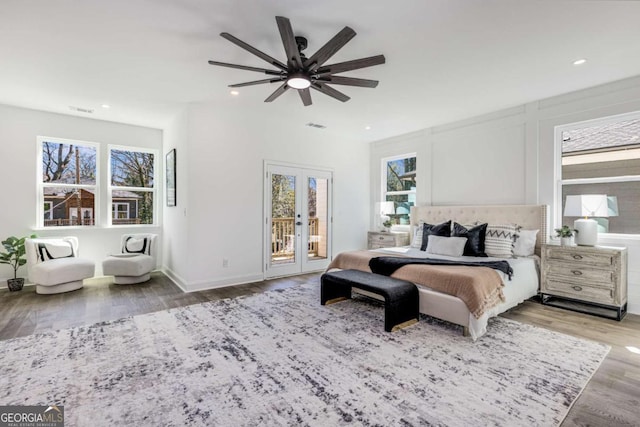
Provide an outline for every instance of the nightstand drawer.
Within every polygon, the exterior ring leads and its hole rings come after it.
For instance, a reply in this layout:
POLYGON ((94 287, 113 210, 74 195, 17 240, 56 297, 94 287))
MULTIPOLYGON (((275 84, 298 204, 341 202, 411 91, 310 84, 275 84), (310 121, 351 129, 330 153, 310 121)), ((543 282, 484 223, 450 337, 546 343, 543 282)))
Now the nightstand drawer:
POLYGON ((388 234, 377 234, 369 236, 369 240, 370 244, 379 244, 387 246, 394 246, 396 243, 396 239, 394 235, 388 234))
POLYGON ((547 274, 549 279, 553 279, 562 280, 566 279, 571 280, 578 280, 586 284, 590 284, 594 283, 603 287, 614 287, 614 272, 610 269, 605 269, 591 268, 586 264, 558 263, 551 260, 547 263, 545 273, 547 274))
POLYGON ((391 247, 404 246, 409 245, 409 234, 406 232, 374 232, 370 231, 368 234, 368 249, 377 249, 387 247, 391 247))
POLYGON ((616 303, 614 289, 612 288, 605 288, 561 281, 557 281, 552 279, 547 279, 546 288, 552 294, 574 299, 608 305, 615 305, 616 303))
POLYGON ((587 252, 583 250, 567 248, 547 247, 545 249, 547 258, 550 262, 553 260, 557 260, 565 262, 579 262, 586 265, 590 265, 607 267, 611 267, 614 263, 614 254, 606 253, 607 252, 599 253, 587 252))

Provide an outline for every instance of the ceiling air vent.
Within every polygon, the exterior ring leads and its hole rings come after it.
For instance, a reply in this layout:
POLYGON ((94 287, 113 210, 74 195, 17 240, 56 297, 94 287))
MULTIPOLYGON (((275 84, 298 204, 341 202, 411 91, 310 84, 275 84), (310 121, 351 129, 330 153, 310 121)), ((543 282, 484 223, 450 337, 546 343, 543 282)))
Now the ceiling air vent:
POLYGON ((84 108, 80 107, 70 106, 69 107, 70 110, 79 112, 84 113, 91 114, 95 111, 92 109, 84 108))
POLYGON ((326 127, 327 126, 315 123, 310 122, 306 124, 306 126, 311 127, 317 128, 320 129, 325 129, 326 127))

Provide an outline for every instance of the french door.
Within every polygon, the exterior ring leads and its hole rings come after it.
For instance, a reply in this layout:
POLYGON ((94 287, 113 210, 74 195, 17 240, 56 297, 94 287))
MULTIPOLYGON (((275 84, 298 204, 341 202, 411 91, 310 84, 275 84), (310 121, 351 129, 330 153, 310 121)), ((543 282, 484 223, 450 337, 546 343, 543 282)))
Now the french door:
POLYGON ((327 171, 265 163, 265 236, 265 277, 284 276, 325 269, 329 264, 331 256, 331 224, 332 218, 331 209, 332 173, 327 171))

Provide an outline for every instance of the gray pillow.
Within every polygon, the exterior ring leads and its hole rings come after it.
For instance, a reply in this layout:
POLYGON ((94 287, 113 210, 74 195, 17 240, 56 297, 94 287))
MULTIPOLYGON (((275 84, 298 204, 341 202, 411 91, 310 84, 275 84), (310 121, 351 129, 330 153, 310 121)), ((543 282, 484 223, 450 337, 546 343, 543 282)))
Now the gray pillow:
POLYGON ((446 237, 434 235, 430 235, 427 244, 426 252, 432 254, 444 255, 456 257, 462 256, 465 246, 467 242, 467 238, 463 237, 446 237))

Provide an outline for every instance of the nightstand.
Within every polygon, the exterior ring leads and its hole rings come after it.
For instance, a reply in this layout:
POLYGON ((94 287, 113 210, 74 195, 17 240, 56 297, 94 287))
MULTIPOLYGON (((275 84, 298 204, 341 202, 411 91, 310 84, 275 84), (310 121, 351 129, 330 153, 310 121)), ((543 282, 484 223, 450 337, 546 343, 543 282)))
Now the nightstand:
POLYGON ((623 318, 627 310, 627 249, 618 247, 593 246, 567 246, 543 245, 542 249, 541 280, 541 303, 581 312, 619 320, 623 318))
POLYGON ((409 245, 409 232, 382 232, 368 231, 368 249, 376 249, 380 248, 389 247, 405 246, 409 245))

